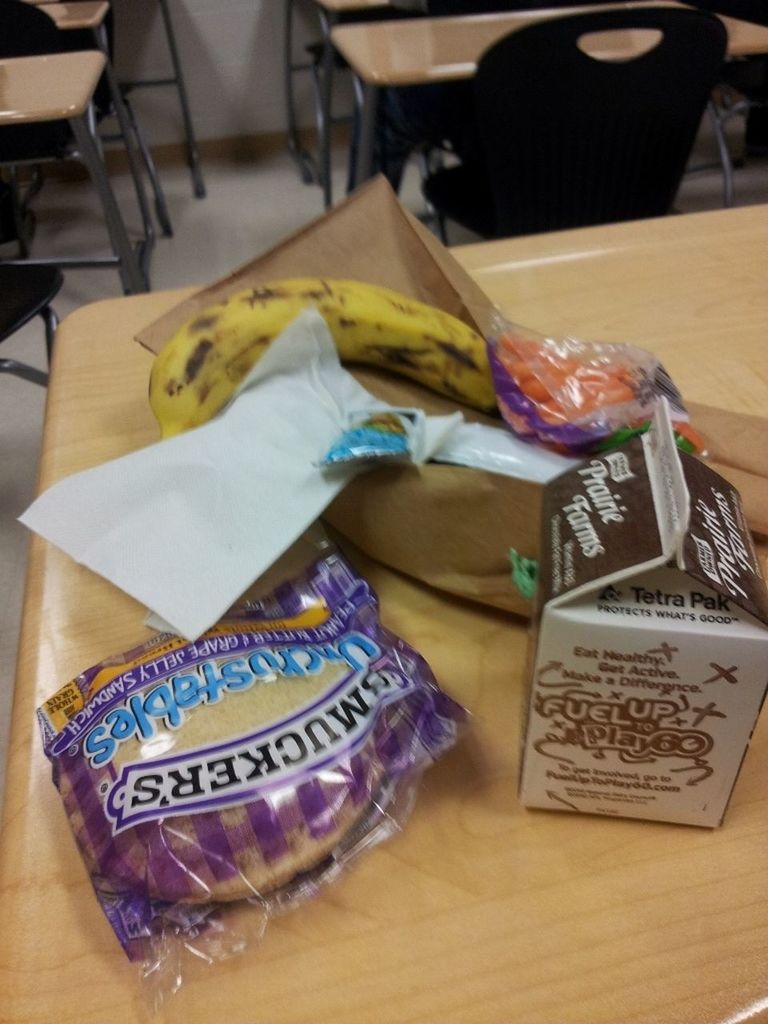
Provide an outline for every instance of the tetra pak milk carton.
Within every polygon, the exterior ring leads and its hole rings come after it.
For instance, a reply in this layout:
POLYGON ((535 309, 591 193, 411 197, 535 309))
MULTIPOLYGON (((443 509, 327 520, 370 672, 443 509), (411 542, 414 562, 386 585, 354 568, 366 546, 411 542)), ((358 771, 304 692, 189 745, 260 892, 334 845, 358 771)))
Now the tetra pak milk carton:
POLYGON ((721 822, 765 694, 768 674, 768 595, 737 491, 701 460, 677 451, 666 407, 663 403, 649 431, 621 448, 591 457, 547 485, 543 503, 539 612, 535 629, 520 792, 526 806, 708 826, 721 822))

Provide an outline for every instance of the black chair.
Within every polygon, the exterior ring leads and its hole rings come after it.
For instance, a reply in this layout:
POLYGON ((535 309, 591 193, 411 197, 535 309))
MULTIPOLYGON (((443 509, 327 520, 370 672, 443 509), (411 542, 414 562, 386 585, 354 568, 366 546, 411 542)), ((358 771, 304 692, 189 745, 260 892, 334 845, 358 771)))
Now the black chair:
MULTIPOLYGON (((55 331, 58 321, 50 305, 62 286, 63 278, 61 271, 54 267, 40 266, 14 266, 0 265, 0 342, 4 341, 37 315, 41 316, 44 322, 47 359, 50 366, 55 331)), ((45 387, 49 378, 45 372, 11 358, 0 358, 0 373, 9 373, 45 387)))
POLYGON ((425 181, 424 194, 437 213, 457 221, 483 237, 498 237, 664 215, 670 210, 725 53, 727 32, 716 16, 688 9, 639 8, 591 11, 536 23, 508 35, 482 55, 473 85, 480 146, 476 161, 439 171, 425 181), (579 38, 588 33, 628 29, 656 29, 662 34, 658 43, 639 57, 616 60, 596 59, 579 49, 579 38))
POLYGON ((768 26, 768 3, 764 0, 685 0, 690 6, 709 11, 713 13, 731 17, 761 25, 768 26))

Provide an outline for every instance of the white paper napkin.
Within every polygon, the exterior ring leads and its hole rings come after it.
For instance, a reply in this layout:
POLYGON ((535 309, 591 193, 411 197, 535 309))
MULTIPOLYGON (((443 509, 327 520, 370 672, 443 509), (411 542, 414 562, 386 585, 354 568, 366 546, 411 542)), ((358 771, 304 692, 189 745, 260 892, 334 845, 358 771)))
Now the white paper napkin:
MULTIPOLYGON (((149 607, 183 636, 192 640, 214 624, 238 598, 308 527, 352 478, 356 470, 325 474, 315 466, 341 430, 347 409, 384 408, 342 368, 326 323, 316 310, 307 310, 269 347, 227 409, 209 424, 62 480, 40 496, 20 518, 21 522, 149 607)), ((429 417, 426 459, 462 417, 429 417)))

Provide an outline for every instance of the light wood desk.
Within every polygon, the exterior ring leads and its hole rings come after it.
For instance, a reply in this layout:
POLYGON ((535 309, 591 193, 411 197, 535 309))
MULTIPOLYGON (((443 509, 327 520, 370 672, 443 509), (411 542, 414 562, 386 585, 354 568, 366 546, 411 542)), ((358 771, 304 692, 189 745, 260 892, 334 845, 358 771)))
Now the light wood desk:
MULTIPOLYGON (((331 33, 333 43, 354 71, 358 84, 360 115, 360 135, 354 183, 359 184, 371 175, 378 90, 383 87, 396 87, 467 79, 474 76, 479 58, 486 49, 512 31, 545 19, 603 9, 610 5, 559 8, 443 18, 425 18, 336 26, 331 33)), ((768 28, 724 16, 729 38, 728 53, 734 57, 768 53, 768 28)), ((623 43, 614 32, 609 42, 611 55, 631 56, 636 50, 636 36, 627 31, 623 43)), ((615 6, 631 8, 637 4, 627 3, 615 6)), ((603 43, 594 52, 607 52, 603 43)))
POLYGON ((94 31, 102 26, 109 10, 109 3, 105 0, 77 0, 77 2, 49 2, 43 5, 43 9, 61 30, 89 30, 94 31))
MULTIPOLYGON (((76 2, 50 2, 38 5, 62 32, 83 31, 89 32, 95 45, 104 55, 105 63, 104 71, 114 113, 118 122, 120 137, 124 143, 144 229, 144 239, 140 246, 139 255, 143 274, 148 280, 149 264, 155 240, 155 233, 150 214, 138 157, 142 142, 135 121, 130 115, 117 81, 111 60, 106 21, 110 9, 107 0, 76 0, 76 2)), ((162 190, 154 165, 145 148, 145 162, 156 196, 158 217, 165 235, 172 234, 170 222, 162 190)))
MULTIPOLYGON (((144 291, 145 284, 139 264, 130 242, 104 166, 101 154, 93 136, 88 116, 93 93, 106 65, 105 57, 100 51, 90 51, 52 54, 0 60, 0 126, 41 123, 66 119, 71 127, 80 154, 98 191, 115 256, 108 261, 116 263, 126 292, 144 291)), ((66 260, 56 260, 56 264, 64 264, 66 260)))
POLYGON ((91 51, 5 59, 0 59, 0 125, 16 123, 34 123, 82 117, 88 108, 93 92, 104 69, 105 60, 101 52, 91 51))
MULTIPOLYGON (((400 1024, 708 1024, 768 1021, 765 939, 768 928, 768 712, 758 725, 723 827, 717 831, 523 810, 515 797, 526 627, 511 617, 447 598, 360 559, 380 595, 384 621, 426 655, 443 686, 473 712, 470 729, 455 751, 427 773, 412 817, 402 834, 369 852, 323 896, 270 924, 263 944, 212 968, 203 965, 168 1004, 162 1020, 179 1024, 400 1024)), ((40 747, 33 710, 58 684, 97 660, 142 638, 142 607, 47 544, 33 537, 22 628, 0 863, 0 986, 3 1024, 132 1024, 144 1019, 138 981, 95 902, 40 747)), ((568 232, 459 249, 455 254, 509 315, 534 326, 643 343, 660 354, 688 396, 728 408, 764 413, 768 406, 768 380, 764 374, 768 308, 763 272, 768 261, 767 206, 568 232)), ((149 443, 158 436, 145 396, 151 356, 130 339, 136 330, 181 298, 178 291, 102 302, 82 308, 63 323, 55 350, 39 483, 44 488, 65 475, 149 443)))
MULTIPOLYGON (((115 255, 105 260, 76 260, 77 265, 96 265, 100 262, 117 262, 125 292, 140 292, 146 289, 145 273, 140 265, 148 255, 147 246, 141 245, 138 259, 131 245, 103 163, 101 152, 92 132, 89 113, 94 91, 103 73, 111 74, 110 63, 99 49, 33 56, 0 60, 0 125, 46 122, 67 119, 74 135, 80 155, 98 191, 115 255)), ((62 259, 53 262, 63 266, 72 260, 62 259)), ((121 119, 125 134, 128 130, 127 120, 121 119)), ((126 143, 130 155, 127 134, 126 143)))

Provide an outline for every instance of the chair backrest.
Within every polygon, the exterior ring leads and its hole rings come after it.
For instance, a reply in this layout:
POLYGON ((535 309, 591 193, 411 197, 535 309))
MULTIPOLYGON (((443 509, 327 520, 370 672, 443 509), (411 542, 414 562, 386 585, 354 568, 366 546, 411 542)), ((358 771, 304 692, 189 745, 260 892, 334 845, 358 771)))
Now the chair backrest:
POLYGON ((717 14, 731 17, 761 25, 768 26, 768 0, 686 0, 691 6, 717 14))
MULTIPOLYGON (((0 0, 0 58, 26 57, 61 52, 65 49, 62 33, 49 16, 35 5, 19 0, 0 0)), ((25 124, 5 126, 0 130, 0 161, 5 163, 56 155, 64 151, 70 136, 66 122, 51 122, 40 124, 25 124)))
POLYGON ((62 34, 51 18, 36 6, 21 0, 0 0, 0 58, 7 58, 31 56, 62 51, 62 34))
POLYGON ((474 86, 478 128, 495 210, 495 235, 528 233, 661 215, 669 212, 725 53, 727 38, 723 24, 714 16, 692 9, 648 8, 591 11, 544 21, 513 32, 486 51, 480 60, 474 86), (638 57, 613 61, 597 59, 584 53, 577 44, 585 33, 628 29, 656 29, 662 34, 658 44, 638 57))

